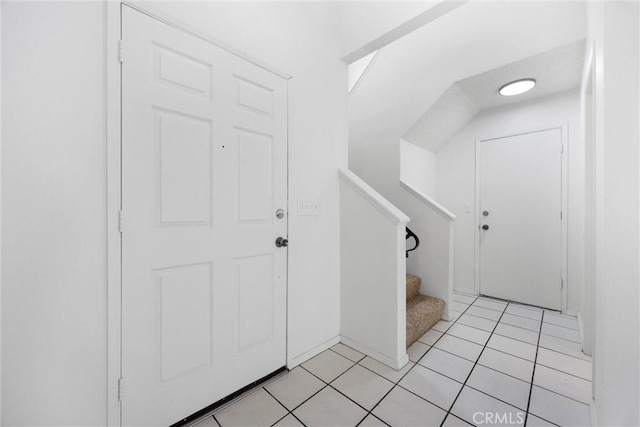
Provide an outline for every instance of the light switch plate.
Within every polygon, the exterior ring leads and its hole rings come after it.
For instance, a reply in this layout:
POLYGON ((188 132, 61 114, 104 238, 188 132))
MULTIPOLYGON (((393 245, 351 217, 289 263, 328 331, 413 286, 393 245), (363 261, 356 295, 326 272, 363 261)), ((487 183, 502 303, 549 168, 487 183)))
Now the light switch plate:
POLYGON ((318 200, 298 200, 298 216, 320 216, 320 204, 318 200))

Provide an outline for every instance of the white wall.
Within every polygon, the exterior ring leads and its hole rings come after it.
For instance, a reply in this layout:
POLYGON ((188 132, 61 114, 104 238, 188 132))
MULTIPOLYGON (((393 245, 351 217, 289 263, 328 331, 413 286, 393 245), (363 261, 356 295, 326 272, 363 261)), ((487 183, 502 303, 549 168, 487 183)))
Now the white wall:
POLYGON ((640 216, 640 152, 639 148, 640 126, 638 118, 640 114, 640 8, 637 2, 590 2, 589 37, 595 44, 595 120, 596 236, 595 333, 594 378, 597 425, 610 426, 640 426, 640 416, 638 404, 640 400, 640 345, 639 341, 640 317, 638 306, 640 295, 639 248, 640 216))
POLYGON ((430 151, 406 141, 400 140, 400 179, 432 198, 436 198, 436 155, 430 151))
POLYGON ((398 205, 412 218, 409 227, 420 238, 420 246, 409 254, 407 261, 407 272, 418 276, 422 278, 420 293, 441 299, 447 303, 442 317, 446 320, 451 320, 451 307, 453 284, 453 271, 451 262, 454 253, 453 248, 454 242, 453 235, 455 231, 450 217, 441 210, 436 210, 431 204, 426 202, 422 197, 418 197, 403 188, 398 196, 398 205))
POLYGON ((3 425, 101 425, 106 421, 106 207, 104 7, 101 3, 7 3, 3 4, 2 159, 2 265, 2 353, 3 370, 2 389, 3 425))
MULTIPOLYGON (((2 29, 3 51, 2 207, 3 211, 2 332, 2 423, 6 425, 104 425, 106 421, 106 184, 105 93, 105 5, 98 2, 3 3, 2 29)), ((339 334, 339 192, 337 169, 347 164, 346 65, 339 60, 341 49, 335 34, 333 8, 321 3, 178 3, 153 3, 158 8, 294 76, 289 85, 290 197, 289 363, 298 363, 339 334), (322 214, 316 217, 296 217, 296 199, 320 201, 322 214)))
POLYGON ((475 255, 475 202, 476 180, 475 164, 476 160, 475 145, 477 139, 486 139, 553 127, 557 127, 568 124, 568 210, 567 214, 568 228, 568 269, 567 278, 569 311, 576 312, 580 309, 583 278, 584 252, 583 234, 584 218, 584 154, 581 131, 579 92, 576 90, 530 102, 484 112, 480 114, 470 122, 437 153, 437 200, 457 214, 456 227, 454 289, 467 292, 478 292, 474 287, 475 255))

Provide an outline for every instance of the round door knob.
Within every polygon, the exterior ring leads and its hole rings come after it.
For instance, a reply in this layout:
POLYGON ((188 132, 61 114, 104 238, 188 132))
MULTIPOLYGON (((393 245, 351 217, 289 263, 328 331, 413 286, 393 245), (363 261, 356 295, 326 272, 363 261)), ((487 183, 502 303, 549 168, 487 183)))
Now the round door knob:
POLYGON ((288 240, 282 237, 278 237, 275 242, 275 245, 278 247, 287 247, 288 245, 288 240))
POLYGON ((484 230, 488 230, 489 228, 489 226, 485 224, 485 225, 482 226, 483 231, 484 230))

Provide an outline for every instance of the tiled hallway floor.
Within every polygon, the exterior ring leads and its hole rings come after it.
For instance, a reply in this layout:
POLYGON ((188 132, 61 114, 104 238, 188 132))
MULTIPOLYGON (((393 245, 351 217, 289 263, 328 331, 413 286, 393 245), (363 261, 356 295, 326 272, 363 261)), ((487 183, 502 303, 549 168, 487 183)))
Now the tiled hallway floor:
POLYGON ((453 307, 457 315, 455 322, 440 322, 409 349, 410 363, 398 372, 342 344, 337 345, 295 368, 285 375, 267 384, 201 422, 198 426, 366 426, 454 426, 483 425, 574 426, 590 426, 591 360, 580 351, 578 325, 575 318, 532 307, 483 298, 455 295, 453 307))

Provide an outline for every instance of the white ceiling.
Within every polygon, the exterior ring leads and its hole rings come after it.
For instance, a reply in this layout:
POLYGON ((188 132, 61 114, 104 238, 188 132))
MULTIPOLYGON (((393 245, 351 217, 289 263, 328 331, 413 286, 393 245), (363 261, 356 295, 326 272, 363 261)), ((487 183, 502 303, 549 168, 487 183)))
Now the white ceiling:
POLYGON ((544 53, 538 54, 462 80, 455 82, 482 111, 491 108, 500 107, 545 96, 579 87, 581 80, 584 63, 585 41, 581 40, 544 53), (509 82, 525 78, 533 78, 538 82, 531 91, 521 95, 508 97, 499 95, 498 91, 500 87, 509 82))
POLYGON ((469 121, 479 112, 479 108, 464 91, 456 84, 452 84, 402 137, 404 140, 420 146, 429 150, 435 153, 448 141, 469 121))
POLYGON ((585 49, 585 40, 575 42, 464 79, 454 83, 437 99, 409 129, 404 135, 404 139, 431 151, 436 152, 470 120, 480 111, 527 101, 580 87, 585 49), (498 91, 505 83, 525 78, 534 78, 538 84, 529 92, 516 96, 509 97, 501 96, 498 91))
POLYGON ((586 34, 586 11, 584 2, 542 2, 534 1, 494 2, 472 1, 385 47, 365 77, 351 95, 349 103, 350 125, 350 140, 355 144, 377 144, 397 141, 440 97, 454 83, 551 50, 584 38, 586 34))

